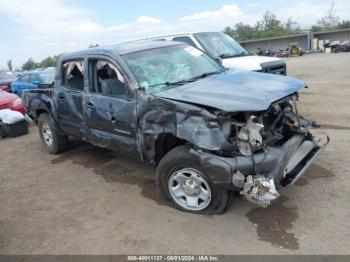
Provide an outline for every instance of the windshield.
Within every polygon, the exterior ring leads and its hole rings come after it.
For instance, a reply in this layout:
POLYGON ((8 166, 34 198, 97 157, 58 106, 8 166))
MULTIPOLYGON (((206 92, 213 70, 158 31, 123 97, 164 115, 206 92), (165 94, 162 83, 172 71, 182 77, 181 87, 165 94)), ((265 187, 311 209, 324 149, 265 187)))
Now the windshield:
POLYGON ((217 32, 212 32, 208 33, 199 33, 193 34, 207 52, 213 57, 228 58, 232 57, 245 56, 249 54, 242 46, 233 39, 227 35, 223 33, 217 32))
POLYGON ((52 83, 54 80, 55 75, 55 71, 53 70, 49 70, 51 71, 44 71, 39 73, 40 76, 43 81, 43 83, 52 83))
POLYGON ((175 46, 165 47, 137 52, 124 55, 123 57, 140 84, 144 88, 146 93, 160 92, 173 87, 205 77, 209 75, 219 73, 224 70, 222 66, 201 51, 193 47, 186 45, 179 45, 175 46))

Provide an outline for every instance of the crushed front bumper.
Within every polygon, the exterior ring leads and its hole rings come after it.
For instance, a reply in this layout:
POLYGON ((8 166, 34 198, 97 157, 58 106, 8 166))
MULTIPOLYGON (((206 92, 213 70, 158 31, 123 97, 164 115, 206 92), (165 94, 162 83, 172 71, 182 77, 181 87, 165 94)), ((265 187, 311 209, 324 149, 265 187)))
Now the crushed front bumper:
MULTIPOLYGON (((273 200, 272 194, 278 197, 278 193, 272 193, 277 188, 294 184, 305 172, 307 169, 315 160, 329 142, 329 138, 323 143, 319 137, 306 138, 304 135, 295 135, 279 147, 270 147, 264 152, 258 153, 251 156, 239 156, 232 158, 219 156, 205 152, 193 150, 198 157, 202 164, 208 168, 209 175, 213 183, 228 189, 242 190, 242 194, 244 194, 248 200, 253 201, 248 197, 249 191, 253 191, 258 195, 260 189, 264 191, 259 193, 264 193, 271 192, 267 194, 270 200, 273 200), (245 193, 242 189, 247 188, 248 181, 251 186, 245 193), (270 188, 262 185, 272 185, 270 188), (258 180, 262 180, 260 184, 258 180)), ((264 198, 261 194, 259 197, 255 197, 253 202, 266 206, 271 201, 264 201, 264 198)))

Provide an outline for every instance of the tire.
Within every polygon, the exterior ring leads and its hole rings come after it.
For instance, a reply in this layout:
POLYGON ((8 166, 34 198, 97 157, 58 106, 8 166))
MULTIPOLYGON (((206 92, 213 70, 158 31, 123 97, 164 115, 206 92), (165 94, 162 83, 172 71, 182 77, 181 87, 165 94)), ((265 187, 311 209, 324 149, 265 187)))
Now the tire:
POLYGON ((224 212, 227 208, 229 197, 229 192, 226 190, 212 183, 205 168, 200 163, 199 159, 190 152, 191 146, 183 145, 175 148, 168 152, 161 160, 157 168, 156 181, 158 189, 165 199, 169 200, 177 209, 188 212, 203 214, 219 214, 224 212), (208 196, 207 200, 201 196, 208 196), (194 205, 188 205, 189 202, 194 205), (192 179, 194 182, 190 183, 192 179))
POLYGON ((68 146, 68 136, 59 134, 57 129, 54 125, 48 113, 43 113, 39 115, 38 123, 39 135, 47 151, 52 154, 57 154, 64 151, 68 146))

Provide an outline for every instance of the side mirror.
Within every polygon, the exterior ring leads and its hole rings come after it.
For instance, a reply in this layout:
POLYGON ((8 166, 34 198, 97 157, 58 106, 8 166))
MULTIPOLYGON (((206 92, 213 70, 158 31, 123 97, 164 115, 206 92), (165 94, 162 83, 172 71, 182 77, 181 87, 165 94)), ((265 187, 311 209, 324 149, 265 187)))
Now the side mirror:
POLYGON ((138 84, 136 88, 137 91, 145 92, 145 87, 141 85, 138 84))
POLYGON ((218 63, 222 65, 222 59, 219 57, 215 57, 214 60, 218 63))

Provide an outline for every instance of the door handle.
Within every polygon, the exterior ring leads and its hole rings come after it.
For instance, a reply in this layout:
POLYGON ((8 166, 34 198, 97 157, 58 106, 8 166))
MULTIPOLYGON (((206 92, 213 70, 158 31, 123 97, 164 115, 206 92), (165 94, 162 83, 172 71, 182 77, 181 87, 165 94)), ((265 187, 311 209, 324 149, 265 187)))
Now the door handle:
POLYGON ((107 117, 109 121, 111 121, 114 126, 116 122, 116 121, 115 117, 109 112, 106 112, 107 117))
POLYGON ((58 102, 63 103, 65 100, 65 96, 61 96, 63 95, 59 96, 58 97, 58 102))
POLYGON ((89 102, 88 101, 87 106, 89 109, 94 109, 95 107, 93 103, 89 102))

